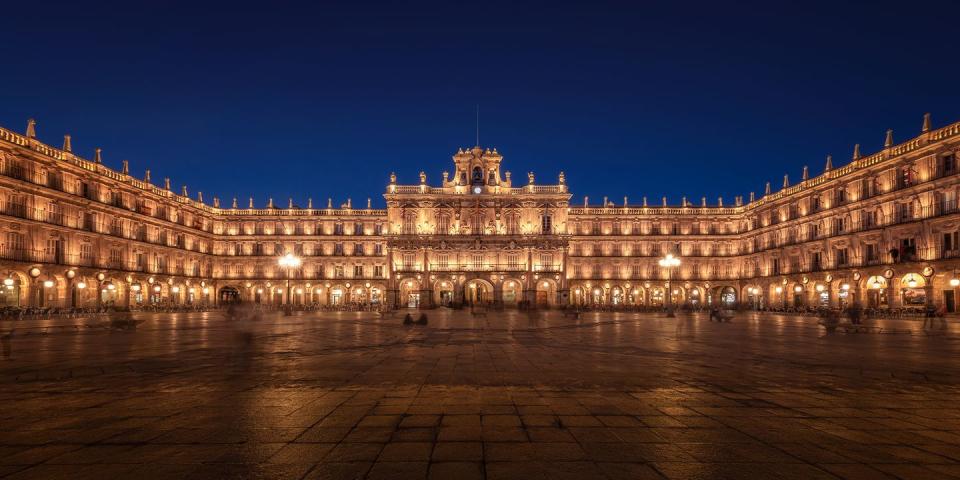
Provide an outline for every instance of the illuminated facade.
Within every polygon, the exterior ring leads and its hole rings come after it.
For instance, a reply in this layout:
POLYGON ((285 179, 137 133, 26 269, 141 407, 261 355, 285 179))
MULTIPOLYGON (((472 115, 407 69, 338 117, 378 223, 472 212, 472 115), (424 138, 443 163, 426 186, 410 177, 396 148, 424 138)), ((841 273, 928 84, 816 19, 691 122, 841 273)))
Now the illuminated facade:
POLYGON ((203 201, 202 194, 174 193, 166 179, 161 186, 130 176, 125 162, 119 172, 102 165, 99 150, 91 162, 72 153, 69 136, 60 150, 37 141, 33 120, 23 135, 0 128, 0 301, 3 305, 58 306, 213 303, 236 299, 275 304, 367 304, 420 307, 474 303, 513 306, 523 303, 542 305, 704 305, 712 303, 742 303, 756 307, 841 306, 857 299, 867 305, 895 307, 933 303, 955 310, 960 251, 957 152, 960 147, 960 122, 935 130, 926 116, 920 135, 897 145, 889 131, 882 151, 862 157, 856 147, 852 162, 836 169, 828 157, 826 171, 791 186, 785 177, 782 189, 726 205, 701 202, 621 204, 573 205, 563 172, 555 183, 541 185, 529 172, 517 187, 497 151, 476 147, 455 153, 452 174, 446 171, 437 187, 421 172, 418 184, 401 185, 392 174, 384 195, 387 209, 356 208, 349 202, 335 209, 329 200, 325 208, 268 204, 265 208, 203 201), (288 253, 302 260, 295 268, 282 267, 277 260, 288 253), (665 267, 658 261, 671 252, 681 260, 677 267, 665 267))

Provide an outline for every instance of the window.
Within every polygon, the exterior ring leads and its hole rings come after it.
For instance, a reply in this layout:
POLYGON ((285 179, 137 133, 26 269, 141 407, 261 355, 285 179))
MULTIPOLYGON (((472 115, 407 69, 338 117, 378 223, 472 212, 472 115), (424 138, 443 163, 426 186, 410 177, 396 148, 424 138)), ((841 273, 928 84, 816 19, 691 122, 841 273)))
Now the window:
POLYGON ((474 270, 478 270, 482 269, 483 265, 483 255, 481 254, 474 254, 472 257, 472 265, 474 270))
POLYGON ((542 215, 542 234, 552 234, 552 217, 549 215, 542 215))
POLYGON ((554 266, 553 255, 549 253, 541 253, 540 256, 540 267, 542 271, 550 271, 554 270, 554 266))
POLYGON ((354 229, 353 234, 356 235, 363 235, 363 224, 357 221, 354 225, 354 229))
POLYGON ((521 268, 520 263, 520 258, 518 254, 509 253, 507 259, 508 265, 509 270, 518 270, 521 268))
POLYGON ((375 265, 374 268, 374 277, 380 278, 384 277, 384 269, 383 265, 375 265))
POLYGON ((361 243, 355 243, 354 246, 353 254, 356 256, 362 256, 365 254, 364 249, 364 245, 361 243))
POLYGON ((415 263, 415 254, 411 253, 403 253, 403 266, 405 270, 413 270, 415 263))
POLYGON ((374 254, 379 256, 384 254, 383 249, 383 244, 377 243, 378 244, 374 244, 374 254))
POLYGON ((334 277, 337 278, 343 278, 344 276, 344 267, 341 265, 336 265, 334 268, 334 277))
POLYGON ((815 212, 820 210, 821 206, 820 197, 818 196, 812 196, 811 199, 811 211, 815 212))
POLYGON ((339 256, 343 255, 343 244, 338 242, 334 244, 334 255, 338 255, 339 256))
POLYGON ((512 213, 508 213, 506 219, 507 221, 506 226, 507 230, 507 234, 514 235, 519 233, 519 214, 514 212, 512 213))
POLYGON ((441 270, 445 270, 449 268, 449 255, 444 253, 437 256, 437 264, 441 270))
POLYGON ((415 217, 412 212, 408 212, 403 215, 402 234, 416 234, 415 221, 415 217))
POLYGON ((437 229, 436 234, 448 234, 450 230, 450 219, 448 215, 443 214, 439 214, 437 218, 437 229))
POLYGON ((353 276, 355 278, 362 278, 364 275, 364 269, 363 265, 354 265, 353 276))
POLYGON ((83 260, 91 260, 93 257, 93 251, 92 244, 86 243, 82 243, 80 250, 80 258, 83 260))
POLYGON ((836 260, 838 266, 844 266, 848 265, 849 261, 848 248, 838 248, 836 251, 836 260))
POLYGON ((334 226, 334 235, 343 235, 344 230, 343 225, 342 223, 336 223, 334 226))

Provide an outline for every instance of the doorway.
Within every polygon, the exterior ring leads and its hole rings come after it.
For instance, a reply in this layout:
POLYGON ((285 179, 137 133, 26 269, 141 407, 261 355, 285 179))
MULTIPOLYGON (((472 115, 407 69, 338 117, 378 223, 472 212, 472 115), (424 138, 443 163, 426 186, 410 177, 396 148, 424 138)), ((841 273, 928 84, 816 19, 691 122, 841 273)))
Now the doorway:
POLYGON ((956 302, 954 292, 953 290, 946 290, 943 293, 944 299, 944 303, 947 313, 956 313, 956 302))

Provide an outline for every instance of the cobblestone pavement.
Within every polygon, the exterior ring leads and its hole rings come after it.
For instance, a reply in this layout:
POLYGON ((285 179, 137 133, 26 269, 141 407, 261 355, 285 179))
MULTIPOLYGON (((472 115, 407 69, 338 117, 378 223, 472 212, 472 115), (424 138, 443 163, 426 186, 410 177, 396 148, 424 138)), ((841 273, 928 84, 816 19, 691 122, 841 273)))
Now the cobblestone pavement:
POLYGON ((117 478, 468 479, 549 478, 630 479, 692 478, 884 479, 960 478, 960 327, 925 332, 919 319, 878 322, 884 333, 825 334, 812 317, 744 314, 728 324, 714 323, 699 315, 669 319, 653 314, 593 313, 574 320, 555 313, 492 312, 485 318, 439 310, 429 312, 430 326, 402 326, 399 317, 380 318, 368 313, 323 313, 284 317, 275 314, 255 323, 228 322, 221 313, 140 315, 147 320, 136 332, 59 328, 39 333, 42 322, 16 324, 9 357, 0 361, 0 476, 4 478, 117 478))

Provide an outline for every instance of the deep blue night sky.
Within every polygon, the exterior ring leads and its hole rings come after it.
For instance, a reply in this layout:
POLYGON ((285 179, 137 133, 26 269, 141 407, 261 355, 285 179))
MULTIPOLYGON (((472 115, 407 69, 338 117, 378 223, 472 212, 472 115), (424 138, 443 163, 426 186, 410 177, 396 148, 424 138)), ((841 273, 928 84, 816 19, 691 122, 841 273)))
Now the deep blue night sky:
POLYGON ((827 153, 833 153, 837 167, 848 162, 854 143, 860 142, 865 155, 881 148, 886 128, 893 128, 898 142, 918 134, 923 112, 932 112, 935 127, 960 119, 957 7, 947 2, 832 4, 765 2, 731 8, 724 2, 632 2, 563 6, 556 2, 464 5, 454 1, 406 8, 391 4, 258 2, 260 8, 173 2, 126 2, 100 7, 20 1, 4 5, 0 38, 3 60, 0 69, 0 125, 22 132, 28 117, 37 118, 39 139, 59 147, 64 133, 73 134, 74 151, 91 159, 94 146, 103 147, 105 163, 117 168, 127 158, 134 176, 152 168, 154 183, 171 176, 175 192, 184 184, 207 199, 255 196, 258 207, 271 195, 282 206, 291 194, 302 207, 310 195, 318 208, 331 196, 338 205, 350 196, 358 207, 370 196, 378 206, 390 171, 396 171, 402 183, 416 183, 421 168, 435 185, 458 147, 474 144, 475 105, 481 105, 481 145, 498 147, 518 183, 526 183, 525 172, 536 171, 538 183, 555 183, 558 170, 565 170, 577 205, 585 194, 596 204, 606 194, 619 203, 626 194, 633 203, 666 195, 676 204, 683 194, 694 200, 762 192, 766 180, 778 188, 785 172, 796 182, 804 164, 819 174, 827 153))

